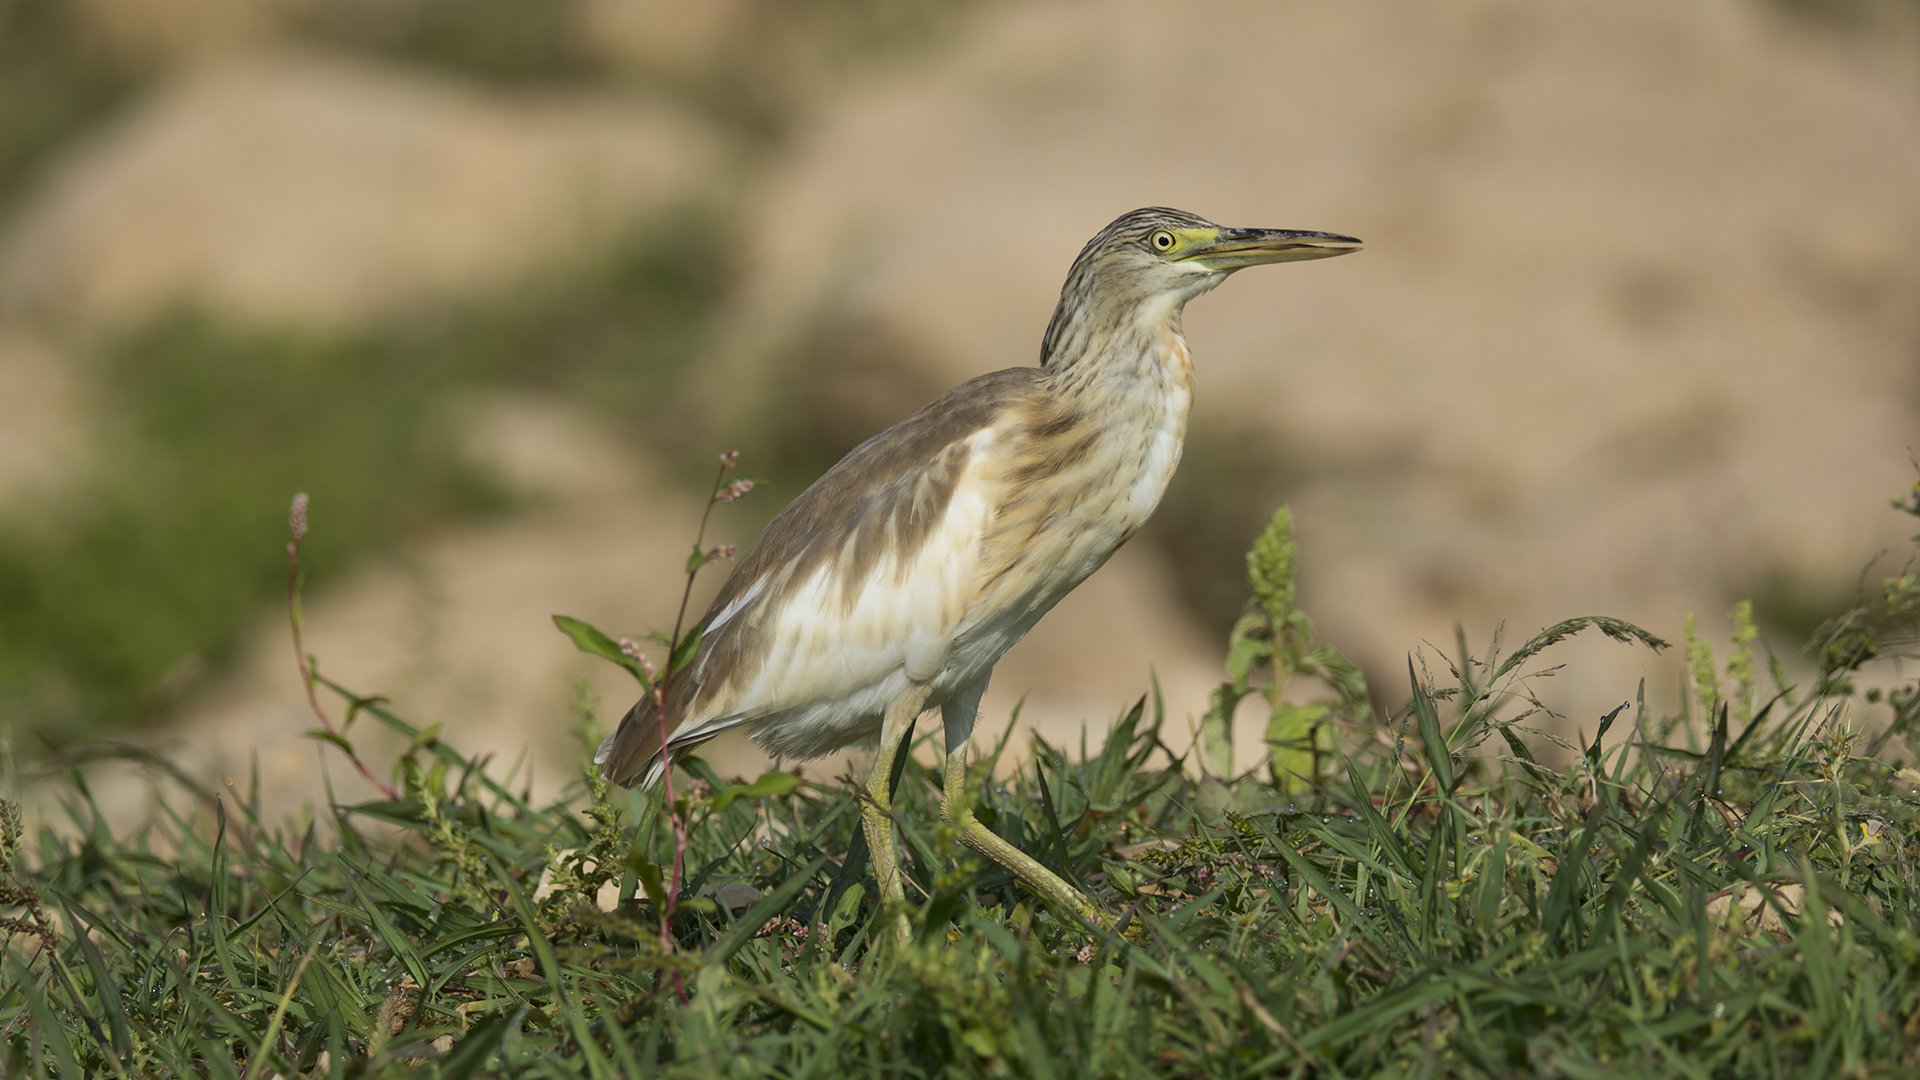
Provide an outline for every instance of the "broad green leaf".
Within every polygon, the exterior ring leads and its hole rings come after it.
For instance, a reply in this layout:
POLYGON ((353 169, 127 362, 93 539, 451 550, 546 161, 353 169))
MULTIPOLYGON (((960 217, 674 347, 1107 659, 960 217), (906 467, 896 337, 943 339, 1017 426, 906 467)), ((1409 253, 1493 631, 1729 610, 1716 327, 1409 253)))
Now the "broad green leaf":
POLYGON ((551 617, 556 626, 571 639, 581 651, 607 659, 627 670, 640 682, 647 697, 651 697, 652 685, 645 671, 636 659, 627 655, 615 640, 593 626, 575 618, 557 614, 551 617))
POLYGON ((1274 783, 1281 790, 1294 790, 1315 780, 1316 752, 1326 740, 1316 730, 1331 714, 1331 710, 1323 703, 1297 705, 1283 702, 1275 707, 1269 719, 1264 736, 1268 748, 1274 783))
POLYGON ((1253 670, 1258 663, 1272 659, 1273 645, 1263 616, 1249 614, 1241 618, 1236 624, 1230 636, 1226 667, 1235 687, 1243 692, 1247 689, 1253 670))

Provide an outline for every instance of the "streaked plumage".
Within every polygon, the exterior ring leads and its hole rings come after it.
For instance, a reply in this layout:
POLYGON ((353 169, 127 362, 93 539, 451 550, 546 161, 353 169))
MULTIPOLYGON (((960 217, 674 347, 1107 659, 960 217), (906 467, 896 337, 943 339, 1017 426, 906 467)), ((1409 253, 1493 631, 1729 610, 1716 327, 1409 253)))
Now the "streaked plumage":
MULTIPOLYGON (((1190 214, 1155 208, 1125 214, 1091 240, 1074 263, 1041 347, 1040 366, 1009 369, 974 378, 851 452, 775 518, 723 587, 701 622, 705 631, 692 664, 672 681, 666 705, 671 746, 687 748, 741 724, 768 751, 789 758, 816 757, 941 706, 950 760, 967 739, 994 663, 1061 599, 1139 530, 1157 504, 1180 458, 1192 394, 1192 368, 1180 325, 1184 304, 1247 264, 1342 254, 1359 243, 1334 234, 1222 229, 1190 214)), ((659 719, 635 706, 595 756, 605 776, 621 784, 658 779, 659 719)), ((877 869, 884 869, 880 838, 872 837, 877 869)))

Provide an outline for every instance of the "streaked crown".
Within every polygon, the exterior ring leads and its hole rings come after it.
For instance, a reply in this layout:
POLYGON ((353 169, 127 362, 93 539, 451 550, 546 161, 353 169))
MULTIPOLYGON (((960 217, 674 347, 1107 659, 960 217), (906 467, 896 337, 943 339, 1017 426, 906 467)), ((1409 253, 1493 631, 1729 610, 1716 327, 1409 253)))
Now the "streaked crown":
POLYGON ((1090 239, 1072 265, 1041 347, 1041 366, 1053 368, 1072 363, 1078 353, 1105 333, 1146 319, 1176 320, 1186 301, 1210 289, 1236 270, 1265 263, 1323 258, 1358 250, 1362 242, 1344 235, 1313 231, 1221 227, 1187 211, 1151 206, 1123 214, 1090 239))

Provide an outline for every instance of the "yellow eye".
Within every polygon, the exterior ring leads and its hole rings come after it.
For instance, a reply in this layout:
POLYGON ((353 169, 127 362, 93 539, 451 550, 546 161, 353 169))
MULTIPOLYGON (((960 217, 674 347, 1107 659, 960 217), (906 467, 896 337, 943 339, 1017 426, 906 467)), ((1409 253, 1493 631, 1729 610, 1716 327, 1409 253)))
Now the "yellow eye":
POLYGON ((1173 249, 1177 242, 1175 237, 1169 231, 1161 230, 1151 235, 1150 242, 1153 248, 1158 252, 1164 253, 1173 249))

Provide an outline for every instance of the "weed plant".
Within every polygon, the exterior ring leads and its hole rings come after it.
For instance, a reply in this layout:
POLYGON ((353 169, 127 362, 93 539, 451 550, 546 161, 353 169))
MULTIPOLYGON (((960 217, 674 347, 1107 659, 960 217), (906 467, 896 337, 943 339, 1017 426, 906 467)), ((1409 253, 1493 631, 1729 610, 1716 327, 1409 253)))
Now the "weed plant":
MULTIPOLYGON (((1654 715, 1639 697, 1602 718, 1566 768, 1541 763, 1529 680, 1563 637, 1596 631, 1640 648, 1665 644, 1613 619, 1574 618, 1507 649, 1409 664, 1410 705, 1382 721, 1292 611, 1277 556, 1289 546, 1279 517, 1251 559, 1256 619, 1236 635, 1234 694, 1318 667, 1331 692, 1314 719, 1338 737, 1296 739, 1302 714, 1276 697, 1276 750, 1292 765, 1227 776, 1168 748, 1157 698, 1123 711, 1099 748, 1034 743, 1025 765, 1006 765, 1000 744, 970 769, 979 820, 1074 881, 1120 917, 1115 932, 1096 933, 1038 905, 1003 870, 970 857, 939 820, 940 775, 917 761, 906 764, 896 804, 916 937, 904 946, 883 938, 870 878, 823 904, 859 823, 854 786, 773 773, 746 784, 685 759, 671 809, 686 825, 685 876, 662 937, 675 835, 659 797, 611 790, 590 771, 558 802, 536 806, 504 776, 373 699, 321 680, 357 716, 410 740, 391 770, 394 799, 326 807, 300 825, 262 820, 256 780, 123 836, 111 831, 76 771, 69 829, 24 836, 14 807, 0 815, 0 903, 7 905, 0 996, 0 1072, 7 1076, 1318 1076, 1910 1076, 1920 1069, 1920 895, 1915 878, 1916 772, 1898 757, 1920 714, 1917 688, 1855 696, 1854 672, 1910 634, 1920 577, 1891 578, 1882 596, 1821 628, 1813 682, 1797 690, 1756 661, 1741 608, 1728 664, 1690 640, 1691 700, 1680 715, 1654 715), (1892 719, 1869 738, 1863 697, 1892 719)), ((593 702, 581 699, 582 749, 599 736, 593 702)))

